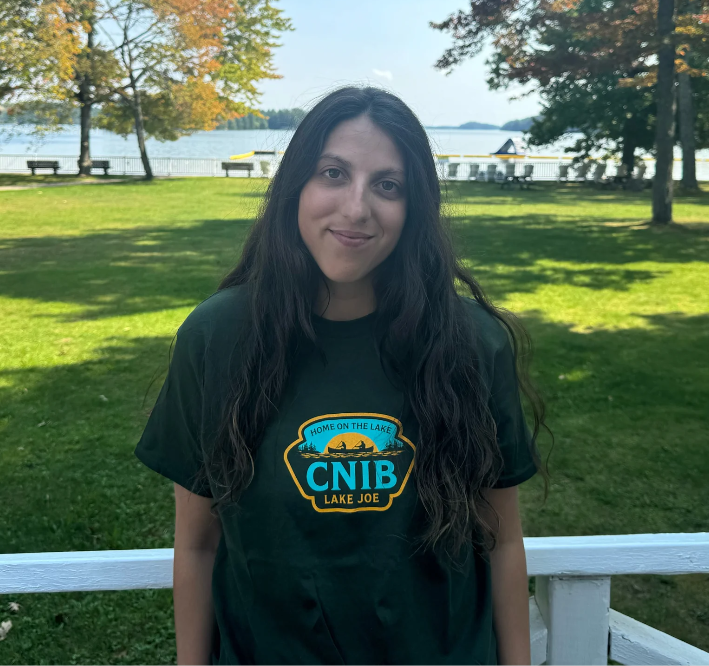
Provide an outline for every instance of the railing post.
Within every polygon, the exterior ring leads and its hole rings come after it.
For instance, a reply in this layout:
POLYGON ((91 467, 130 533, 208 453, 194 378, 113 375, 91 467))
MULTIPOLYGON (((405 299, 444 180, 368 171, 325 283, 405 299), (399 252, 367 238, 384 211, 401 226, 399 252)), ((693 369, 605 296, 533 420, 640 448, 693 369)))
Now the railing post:
POLYGON ((610 603, 610 576, 594 577, 535 576, 535 597, 548 631, 548 639, 547 664, 565 664, 606 665, 608 661, 609 621, 610 603))

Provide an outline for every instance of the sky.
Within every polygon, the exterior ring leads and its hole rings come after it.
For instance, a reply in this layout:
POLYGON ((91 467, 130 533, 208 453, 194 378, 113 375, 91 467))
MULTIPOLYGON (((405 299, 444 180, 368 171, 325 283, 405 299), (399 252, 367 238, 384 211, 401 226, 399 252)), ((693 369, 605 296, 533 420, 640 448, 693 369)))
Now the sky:
POLYGON ((295 30, 281 35, 281 46, 274 51, 274 66, 283 79, 262 81, 259 86, 262 91, 261 109, 305 107, 333 87, 353 83, 367 83, 384 87, 399 95, 414 110, 425 125, 458 125, 470 121, 484 122, 499 125, 511 120, 536 115, 540 107, 536 94, 511 101, 522 90, 489 91, 486 84, 485 52, 460 65, 447 77, 432 66, 451 42, 450 35, 429 28, 428 21, 440 22, 455 11, 469 6, 467 0, 280 0, 276 3, 290 19, 295 30))

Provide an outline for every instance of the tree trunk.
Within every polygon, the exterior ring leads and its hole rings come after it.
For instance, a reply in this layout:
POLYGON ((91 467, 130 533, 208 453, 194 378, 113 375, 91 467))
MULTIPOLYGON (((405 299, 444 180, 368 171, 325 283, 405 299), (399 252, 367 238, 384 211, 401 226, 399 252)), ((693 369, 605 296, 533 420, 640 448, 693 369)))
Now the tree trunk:
POLYGON ((624 138, 622 152, 622 164, 626 165, 628 169, 628 175, 632 174, 634 168, 634 164, 636 147, 634 142, 628 138, 624 138))
POLYGON ((676 97, 675 90, 675 52, 673 36, 674 32, 674 0, 659 0, 658 9, 658 35, 661 41, 658 54, 657 92, 656 149, 656 169, 653 186, 652 222, 658 224, 669 224, 672 220, 672 177, 676 97))
MULTIPOLYGON (((81 106, 80 154, 79 163, 79 176, 91 176, 91 162, 89 136, 91 125, 92 101, 87 102, 82 101, 81 106)), ((84 82, 81 83, 83 88, 84 82)))
POLYGON ((145 141, 144 118, 143 120, 140 92, 133 81, 133 108, 134 112, 136 133, 138 141, 141 158, 145 172, 145 176, 146 180, 153 180, 153 175, 146 148, 145 141))
MULTIPOLYGON (((89 66, 82 75, 79 91, 78 98, 81 105, 81 117, 79 171, 79 176, 91 176, 90 137, 92 106, 95 100, 91 89, 92 83, 89 66)), ((85 58, 89 61, 89 65, 92 57, 92 50, 94 42, 93 35, 93 15, 89 19, 89 29, 87 35, 87 44, 85 58)))
POLYGON ((679 124, 683 158, 682 177, 682 186, 689 189, 699 189, 696 177, 694 125, 695 120, 693 106, 691 80, 687 72, 678 73, 679 87, 679 124))

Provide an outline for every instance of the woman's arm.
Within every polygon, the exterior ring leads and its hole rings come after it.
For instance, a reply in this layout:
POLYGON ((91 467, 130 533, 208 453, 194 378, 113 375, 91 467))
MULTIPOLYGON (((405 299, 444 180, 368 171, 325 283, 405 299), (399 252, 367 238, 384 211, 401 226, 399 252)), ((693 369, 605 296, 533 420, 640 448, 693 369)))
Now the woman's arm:
MULTIPOLYGON (((485 496, 499 515, 500 525, 496 547, 490 554, 492 581, 493 605, 493 617, 497 641, 499 664, 530 664, 531 658, 529 619, 529 599, 527 571, 521 523, 519 513, 517 485, 509 488, 484 490, 485 496)), ((497 524, 492 518, 490 523, 493 527, 497 524)))
POLYGON ((178 664, 209 664, 210 660, 214 615, 211 584, 214 562, 222 531, 220 519, 210 513, 211 499, 194 494, 175 483, 176 510, 173 581, 174 614, 178 664))

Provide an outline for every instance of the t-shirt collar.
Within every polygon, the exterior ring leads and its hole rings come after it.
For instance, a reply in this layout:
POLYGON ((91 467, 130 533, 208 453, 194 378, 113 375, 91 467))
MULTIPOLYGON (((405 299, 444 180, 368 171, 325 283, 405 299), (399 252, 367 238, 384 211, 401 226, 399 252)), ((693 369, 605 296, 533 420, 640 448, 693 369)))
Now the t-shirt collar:
POLYGON ((336 321, 324 318, 314 314, 311 314, 313 326, 316 333, 319 336, 335 338, 347 338, 356 337, 369 334, 372 331, 377 312, 375 311, 361 318, 343 321, 336 321))

